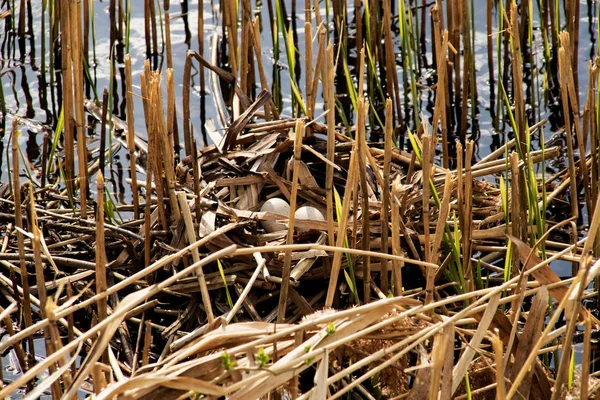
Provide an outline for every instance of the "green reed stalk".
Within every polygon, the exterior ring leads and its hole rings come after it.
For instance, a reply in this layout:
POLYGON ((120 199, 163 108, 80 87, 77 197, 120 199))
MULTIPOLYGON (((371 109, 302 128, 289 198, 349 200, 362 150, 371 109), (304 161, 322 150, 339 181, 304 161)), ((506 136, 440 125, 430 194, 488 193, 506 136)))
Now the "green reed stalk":
MULTIPOLYGON (((50 28, 50 40, 54 39, 53 38, 54 26, 54 1, 50 1, 48 4, 48 13, 50 28)), ((54 52, 52 49, 49 53, 49 69, 50 83, 50 87, 54 87, 54 52)))
MULTIPOLYGON (((352 257, 349 253, 344 253, 347 261, 349 273, 344 269, 344 275, 347 283, 350 288, 351 292, 354 296, 355 304, 360 304, 357 288, 354 265, 352 257)), ((336 215, 336 220, 340 221, 342 217, 342 212, 343 204, 338 192, 334 186, 335 209, 336 215)), ((349 245, 347 235, 344 235, 344 247, 349 249, 349 245)))
POLYGON ((97 105, 99 104, 99 99, 97 91, 96 82, 96 81, 92 79, 87 60, 84 58, 82 58, 83 68, 83 70, 87 78, 90 83, 90 85, 94 94, 94 100, 97 105))
POLYGON ((109 149, 108 153, 109 157, 108 162, 109 170, 112 170, 112 158, 113 154, 112 150, 113 134, 113 110, 112 105, 114 93, 113 94, 114 87, 113 83, 115 78, 115 57, 116 47, 114 44, 111 48, 110 59, 109 86, 108 98, 106 106, 108 113, 108 149, 109 149))
MULTIPOLYGON (((411 37, 412 33, 411 29, 412 25, 408 26, 407 21, 412 14, 405 9, 404 1, 398 1, 400 20, 399 26, 400 30, 399 35, 401 39, 402 47, 402 60, 403 70, 410 75, 410 88, 412 100, 413 114, 415 126, 415 129, 419 127, 420 123, 418 112, 417 92, 416 81, 414 66, 412 59, 413 58, 411 37)), ((405 88, 406 93, 407 88, 405 88)))
MULTIPOLYGON (((126 0, 125 6, 126 10, 126 18, 125 22, 126 26, 125 45, 125 54, 129 54, 130 36, 130 32, 131 10, 131 2, 130 0, 126 0)), ((199 9, 199 13, 203 12, 199 9)))
MULTIPOLYGON (((502 57, 502 40, 504 28, 504 14, 503 1, 498 1, 498 32, 500 32, 496 35, 497 57, 497 82, 501 83, 502 79, 503 68, 502 57)), ((496 117, 497 121, 496 128, 497 132, 504 123, 504 102, 498 98, 496 105, 496 117)), ((500 96, 499 91, 497 96, 500 96)))
MULTIPOLYGON (((40 37, 41 43, 41 62, 40 71, 41 75, 45 80, 46 66, 45 54, 46 50, 46 40, 45 36, 46 24, 45 20, 47 5, 47 0, 43 0, 42 3, 41 27, 41 33, 40 37)), ((1 88, 0 91, 1 93, 1 88)))
MULTIPOLYGON (((295 116, 296 104, 299 105, 304 115, 307 114, 306 108, 295 79, 295 57, 297 50, 294 43, 291 24, 288 32, 285 28, 281 0, 276 0, 276 19, 284 38, 284 42, 288 61, 288 67, 291 89, 293 94, 292 103, 292 115, 295 116)), ((275 53, 277 53, 278 43, 275 47, 275 53)), ((310 34, 306 40, 311 40, 310 34)), ((274 37, 278 37, 277 33, 274 37)))
MULTIPOLYGON (((233 311, 234 305, 232 299, 227 282, 223 267, 221 262, 217 258, 217 263, 219 272, 224 285, 227 301, 231 311, 232 309, 233 311)), ((235 316, 234 315, 233 320, 237 322, 237 317, 235 316)))

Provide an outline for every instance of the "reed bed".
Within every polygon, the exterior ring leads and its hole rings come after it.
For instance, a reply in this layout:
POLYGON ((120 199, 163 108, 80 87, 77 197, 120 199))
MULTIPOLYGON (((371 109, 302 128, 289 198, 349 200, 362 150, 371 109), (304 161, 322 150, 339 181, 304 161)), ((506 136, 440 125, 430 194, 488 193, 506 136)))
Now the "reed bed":
MULTIPOLYGON (((110 1, 110 85, 100 99, 88 66, 96 60, 93 2, 44 2, 42 20, 50 25, 49 80, 61 77, 60 117, 44 142, 41 166, 26 164, 18 141, 28 120, 10 115, 10 180, 0 184, 0 224, 4 233, 0 250, 0 320, 4 331, 0 351, 17 373, 0 386, 0 397, 126 399, 333 399, 568 398, 595 398, 600 389, 595 359, 598 318, 599 233, 597 59, 588 63, 587 88, 578 88, 579 2, 537 2, 544 47, 535 48, 532 2, 487 1, 487 45, 493 125, 502 142, 485 157, 477 157, 477 81, 474 0, 323 3, 221 1, 222 36, 215 35, 206 53, 204 23, 198 23, 198 49, 185 53, 181 83, 176 81, 171 33, 177 21, 171 2, 144 1, 145 62, 142 71, 133 71, 130 50, 131 1, 110 1), (191 96, 212 91, 216 119, 193 127, 191 96), (117 154, 126 154, 130 201, 117 200, 111 178, 117 154), (260 30, 270 30, 275 63, 285 63, 287 71, 268 79, 260 30), (572 276, 558 276, 552 267, 560 262, 572 264, 572 276), (114 105, 118 80, 126 105, 120 114, 114 105), (264 206, 275 199, 290 206, 281 212, 264 206), (540 99, 555 111, 549 118, 542 117, 540 99), (423 111, 424 95, 433 96, 433 110, 423 111), (267 8, 268 22, 254 15, 258 8, 267 8), (558 125, 552 138, 544 138, 548 124, 558 125), (96 123, 100 124, 98 140, 88 140, 96 123), (289 83, 288 98, 281 98, 283 82, 289 83)), ((27 2, 20 1, 18 26, 22 31, 27 2)), ((3 121, 8 116, 1 96, 3 121)))

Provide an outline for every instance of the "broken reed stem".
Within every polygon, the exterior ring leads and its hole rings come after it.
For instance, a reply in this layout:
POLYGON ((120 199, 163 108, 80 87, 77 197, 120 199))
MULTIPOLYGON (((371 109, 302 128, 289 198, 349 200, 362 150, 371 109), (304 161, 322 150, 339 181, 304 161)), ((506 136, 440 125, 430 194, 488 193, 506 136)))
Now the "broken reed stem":
MULTIPOLYGON (((47 293, 45 284, 44 267, 41 256, 41 234, 38 226, 37 217, 35 206, 34 189, 32 184, 28 181, 27 188, 29 195, 29 225, 32 235, 32 243, 35 267, 36 283, 38 291, 39 305, 39 310, 40 314, 43 319, 47 319, 47 293)), ((55 349, 47 329, 44 329, 44 337, 47 354, 51 354, 55 353, 55 349)), ((62 393, 58 382, 54 382, 52 386, 53 395, 62 393)), ((49 367, 50 375, 56 371, 56 366, 52 363, 49 367)), ((35 351, 32 347, 31 351, 35 351)))
POLYGON ((176 162, 175 158, 180 154, 180 144, 177 126, 177 119, 175 102, 176 102, 174 73, 172 69, 168 68, 166 72, 167 82, 167 118, 166 125, 167 141, 172 153, 171 158, 176 162))
MULTIPOLYGON (((290 212, 288 222, 288 228, 286 244, 290 245, 293 244, 295 215, 298 189, 298 182, 301 165, 301 159, 302 143, 304 131, 304 119, 297 119, 294 134, 294 157, 292 181, 292 187, 290 201, 290 212)), ((277 317, 277 323, 284 323, 288 298, 289 284, 290 277, 292 252, 286 250, 282 274, 282 280, 280 294, 277 317)))
POLYGON ((334 188, 333 183, 335 148, 335 114, 334 83, 335 73, 333 49, 333 45, 330 43, 327 48, 325 67, 322 73, 323 88, 327 113, 326 119, 327 123, 327 156, 328 162, 326 166, 326 200, 328 228, 328 240, 330 247, 336 243, 335 238, 333 192, 334 188))
POLYGON ((314 74, 312 78, 311 97, 310 107, 312 111, 314 119, 314 112, 316 105, 316 101, 317 97, 316 93, 318 93, 319 76, 324 77, 321 72, 325 66, 325 59, 326 55, 325 50, 326 30, 322 28, 318 32, 318 44, 317 57, 314 74))
MULTIPOLYGON (((188 237, 188 242, 191 244, 197 241, 191 212, 184 191, 177 194, 180 206, 185 225, 185 230, 188 237)), ((196 271, 196 275, 198 279, 202 300, 207 317, 207 321, 210 325, 214 320, 214 315, 212 309, 210 296, 202 267, 199 267, 196 271)), ((195 248, 191 250, 193 262, 197 264, 200 260, 198 249, 195 248)))
MULTIPOLYGON (((176 179, 173 167, 175 165, 174 154, 174 150, 172 138, 172 131, 168 130, 165 121, 161 83, 161 75, 156 73, 154 88, 154 104, 155 110, 153 114, 156 119, 156 127, 162 148, 163 157, 158 160, 158 166, 165 176, 167 194, 170 200, 171 210, 171 214, 174 220, 178 220, 180 216, 180 212, 175 190, 176 179)), ((169 96, 167 116, 168 121, 172 124, 174 120, 175 112, 174 86, 173 91, 169 96)), ((173 70, 167 69, 167 82, 169 79, 170 75, 172 83, 173 70)))
POLYGON ((133 93, 131 59, 130 54, 125 55, 126 99, 126 105, 127 109, 126 120, 128 129, 127 130, 127 145, 129 153, 132 199, 134 215, 134 219, 138 220, 140 216, 139 203, 139 196, 137 184, 137 171, 136 167, 137 163, 135 151, 135 125, 134 120, 133 93))
MULTIPOLYGON (((163 230, 167 230, 169 225, 164 204, 164 195, 161 165, 162 155, 162 149, 160 143, 160 132, 157 126, 157 120, 164 115, 156 115, 157 107, 162 108, 162 104, 156 104, 156 91, 161 89, 156 87, 157 74, 150 72, 150 67, 149 60, 146 60, 144 71, 140 76, 141 82, 142 96, 144 99, 144 109, 146 124, 148 131, 148 161, 147 174, 151 176, 153 175, 157 193, 158 209, 159 216, 163 230)), ((147 189, 152 186, 147 186, 147 189)))

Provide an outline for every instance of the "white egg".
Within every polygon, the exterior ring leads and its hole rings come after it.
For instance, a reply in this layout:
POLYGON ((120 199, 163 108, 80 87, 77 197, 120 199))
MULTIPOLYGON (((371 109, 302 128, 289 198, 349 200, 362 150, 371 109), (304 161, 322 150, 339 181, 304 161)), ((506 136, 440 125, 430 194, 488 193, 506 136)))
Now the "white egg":
MULTIPOLYGON (((262 206, 260 212, 267 212, 281 215, 283 219, 289 217, 290 211, 290 207, 288 203, 284 200, 279 198, 271 198, 266 201, 262 206)), ((287 229, 287 225, 273 220, 262 220, 261 224, 265 231, 269 233, 283 230, 287 229)))
MULTIPOLYGON (((326 221, 325 217, 319 209, 312 206, 307 205, 305 206, 299 207, 295 213, 295 218, 302 220, 307 220, 326 221)), ((309 230, 305 228, 297 227, 297 230, 301 232, 307 231, 309 230)))

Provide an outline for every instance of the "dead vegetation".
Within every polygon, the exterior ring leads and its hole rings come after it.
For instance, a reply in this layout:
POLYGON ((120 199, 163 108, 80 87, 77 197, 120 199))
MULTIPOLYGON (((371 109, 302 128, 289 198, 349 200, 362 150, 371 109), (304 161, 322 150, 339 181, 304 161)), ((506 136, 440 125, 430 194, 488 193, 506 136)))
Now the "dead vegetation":
MULTIPOLYGON (((597 258, 600 217, 597 188, 596 89, 591 87, 581 116, 568 63, 573 45, 566 33, 560 37, 560 80, 567 146, 532 148, 529 137, 540 134, 547 120, 528 126, 521 83, 512 87, 514 139, 475 162, 473 141, 463 138, 453 159, 448 146, 449 87, 463 106, 459 115, 467 121, 467 98, 473 94, 466 78, 462 98, 447 76, 471 68, 467 32, 452 38, 439 20, 441 3, 432 7, 438 74, 433 119, 415 121, 414 133, 403 121, 393 75, 386 76, 388 93, 383 109, 383 142, 368 140, 369 96, 358 92, 353 126, 338 124, 334 74, 339 62, 317 11, 313 32, 309 2, 306 31, 315 34, 316 55, 308 48, 306 88, 294 90, 296 117, 281 116, 262 71, 257 20, 252 21, 248 2, 242 1, 240 40, 230 33, 225 40, 233 53, 252 63, 230 64, 230 73, 191 50, 186 55, 182 98, 183 124, 181 141, 177 129, 177 99, 172 70, 154 71, 149 61, 134 85, 129 56, 124 57, 127 94, 127 121, 107 114, 108 93, 101 101, 83 101, 83 82, 64 79, 65 102, 64 146, 49 151, 43 181, 22 182, 19 152, 19 117, 12 119, 12 181, 0 186, 0 219, 4 233, 0 255, 0 290, 9 305, 0 308, 0 319, 6 332, 0 350, 15 356, 20 375, 0 388, 0 399, 26 388, 29 399, 44 394, 72 399, 86 390, 96 399, 260 398, 333 399, 350 394, 358 399, 491 398, 594 398, 600 386, 591 370, 592 339, 600 321, 583 305, 598 294, 590 285, 597 279, 600 263, 597 258), (227 128, 208 130, 212 145, 199 147, 190 122, 190 71, 197 64, 221 97, 221 87, 233 92, 230 107, 218 106, 227 128), (128 152, 133 204, 116 204, 104 183, 105 164, 121 146, 128 152), (89 163, 82 122, 84 107, 101 122, 103 133, 89 163), (142 97, 146 132, 134 132, 132 95, 142 97), (576 223, 583 220, 576 200, 580 193, 589 213, 587 235, 579 238, 576 223), (572 263, 574 276, 562 280, 549 266, 556 259, 572 263), (537 173, 560 156, 569 158, 568 167, 551 176, 537 173), (273 197, 287 201, 291 210, 284 215, 260 208, 273 197), (410 152, 393 144, 402 129, 410 139, 410 152), (576 338, 584 344, 578 373, 573 366, 576 338), (253 97, 250 69, 260 77, 261 92, 253 97), (310 218, 296 217, 296 210, 306 205, 318 211, 310 218), (35 340, 43 339, 46 357, 35 360, 35 340), (546 214, 551 205, 570 209, 565 213, 546 214), (323 91, 323 115, 316 100, 316 91, 323 91), (103 130, 117 126, 119 136, 103 130), (179 160, 180 141, 186 155, 179 160)), ((371 49, 391 45, 387 32, 383 41, 374 45, 369 35, 358 48, 358 87, 374 73, 369 63, 371 49)), ((64 75, 80 60, 65 49, 82 47, 75 36, 62 31, 64 75)), ((147 15, 147 48, 157 48, 154 4, 147 15)), ((521 24, 514 3, 505 15, 515 44, 521 24)), ((514 60, 513 79, 520 83, 520 47, 505 47, 514 60)), ((72 12, 61 28, 82 13, 73 2, 61 1, 72 12)), ((230 32, 237 32, 236 17, 223 22, 230 32)), ((595 80, 597 67, 590 63, 589 73, 595 80)))

